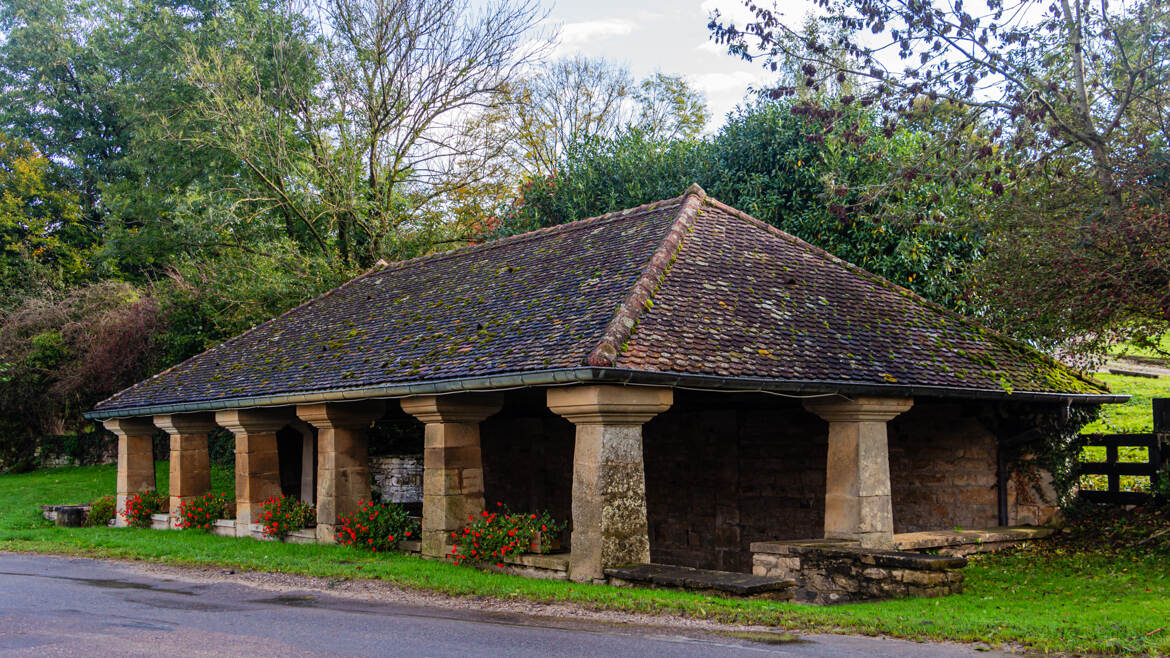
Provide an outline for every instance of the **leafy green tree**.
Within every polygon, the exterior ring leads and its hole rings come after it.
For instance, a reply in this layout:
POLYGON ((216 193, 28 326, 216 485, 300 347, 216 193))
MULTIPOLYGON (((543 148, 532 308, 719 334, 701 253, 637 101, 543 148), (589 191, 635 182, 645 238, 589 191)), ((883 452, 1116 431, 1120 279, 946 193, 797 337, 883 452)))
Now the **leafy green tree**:
MULTIPOLYGON (((710 25, 713 37, 733 54, 794 75, 771 89, 775 97, 799 96, 801 88, 828 93, 836 99, 830 110, 843 116, 856 103, 876 108, 887 132, 906 124, 931 136, 914 158, 904 159, 880 185, 885 198, 901 205, 922 177, 932 176, 936 194, 953 198, 969 194, 973 181, 995 194, 975 217, 995 248, 972 281, 973 307, 1005 329, 1042 344, 1096 352, 1114 340, 1134 340, 1150 345, 1170 329, 1162 255, 1142 252, 1131 239, 1138 234, 1160 242, 1157 220, 1169 205, 1165 187, 1152 184, 1164 169, 1170 69, 1170 8, 1159 0, 1121 4, 1028 0, 1010 5, 993 0, 976 8, 959 3, 845 0, 803 29, 783 19, 778 7, 746 2, 755 19, 739 26, 713 14, 710 25)), ((831 120, 818 126, 818 139, 850 145, 850 124, 831 120)))
POLYGON ((243 202, 229 211, 242 223, 253 223, 263 217, 280 218, 289 236, 349 263, 367 266, 399 244, 400 233, 430 233, 448 197, 478 182, 495 151, 469 136, 468 125, 484 107, 491 106, 534 56, 528 45, 543 14, 530 0, 495 3, 481 13, 456 0, 327 0, 303 12, 284 7, 275 11, 237 12, 224 29, 236 36, 225 49, 187 55, 191 79, 205 93, 191 108, 213 127, 188 137, 200 146, 231 155, 247 169, 243 202))
MULTIPOLYGON (((133 204, 126 197, 149 197, 152 190, 167 190, 176 169, 186 170, 193 155, 173 148, 170 152, 140 153, 144 148, 161 147, 156 140, 143 145, 153 120, 168 115, 189 100, 191 90, 179 73, 178 56, 186 43, 205 38, 207 27, 226 4, 214 1, 143 3, 126 0, 15 0, 0 5, 0 30, 5 34, 0 44, 0 125, 10 136, 26 140, 51 161, 79 197, 84 222, 94 231, 100 230, 110 212, 133 204), (110 187, 122 187, 125 194, 112 198, 110 187)), ((147 203, 141 209, 158 210, 147 203)))
POLYGON ((24 141, 8 138, 0 133, 0 241, 4 245, 0 257, 0 300, 5 301, 0 306, 11 307, 22 296, 82 280, 88 271, 86 259, 95 236, 81 223, 81 213, 76 195, 65 185, 61 185, 49 160, 24 141))
POLYGON ((168 272, 169 276, 154 285, 153 293, 165 322, 157 338, 159 366, 171 365, 210 348, 340 284, 358 274, 356 270, 339 268, 336 261, 324 254, 306 254, 292 241, 285 239, 269 243, 263 253, 241 253, 234 248, 180 258, 168 272))
POLYGON ((632 94, 637 107, 637 118, 633 123, 639 129, 654 137, 667 140, 680 139, 696 139, 701 135, 710 116, 703 94, 689 85, 683 76, 671 75, 656 71, 637 85, 632 94))
MULTIPOLYGON (((712 196, 941 303, 960 309, 965 305, 961 272, 980 255, 977 233, 937 221, 940 215, 968 212, 966 200, 937 195, 926 178, 910 189, 905 203, 921 220, 908 223, 891 222, 883 213, 886 206, 870 204, 863 193, 868 185, 880 183, 902 159, 918 151, 924 136, 902 129, 887 136, 866 112, 856 109, 850 119, 867 137, 863 144, 847 149, 811 137, 805 117, 794 114, 792 103, 762 101, 738 111, 714 138, 696 142, 655 140, 636 130, 613 139, 593 139, 568 152, 555 177, 527 181, 515 211, 504 221, 504 232, 516 232, 561 223, 677 195, 692 182, 699 182, 712 196)), ((976 188, 969 191, 972 198, 986 193, 976 188)))

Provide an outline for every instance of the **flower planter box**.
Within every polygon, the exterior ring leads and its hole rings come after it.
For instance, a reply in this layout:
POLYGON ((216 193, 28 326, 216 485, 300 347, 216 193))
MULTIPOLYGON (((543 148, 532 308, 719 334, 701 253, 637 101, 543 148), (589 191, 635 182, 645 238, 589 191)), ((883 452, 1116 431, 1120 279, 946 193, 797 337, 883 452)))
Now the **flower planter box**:
POLYGON ((522 553, 516 556, 502 559, 502 568, 498 563, 468 562, 467 564, 484 570, 532 578, 555 580, 568 580, 569 553, 550 554, 522 553))
POLYGON ((151 529, 162 530, 172 529, 169 514, 151 514, 151 529))
MULTIPOLYGON (((290 532, 287 537, 280 541, 287 543, 316 543, 316 526, 290 532)), ((266 536, 263 531, 263 525, 254 523, 249 525, 249 533, 252 538, 263 541, 277 541, 276 538, 266 536)))
POLYGON ((211 534, 220 536, 233 537, 237 537, 237 527, 235 519, 220 519, 215 520, 210 530, 211 534))
POLYGON ((538 532, 531 543, 529 549, 525 554, 550 554, 563 552, 561 541, 559 533, 550 536, 542 532, 538 532))

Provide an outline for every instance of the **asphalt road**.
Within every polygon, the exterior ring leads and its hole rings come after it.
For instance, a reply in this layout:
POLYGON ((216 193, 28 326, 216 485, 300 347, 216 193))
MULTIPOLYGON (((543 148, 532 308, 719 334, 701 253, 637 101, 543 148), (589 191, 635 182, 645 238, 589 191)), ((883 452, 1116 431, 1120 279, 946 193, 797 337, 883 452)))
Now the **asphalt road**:
POLYGON ((968 647, 842 636, 810 636, 778 644, 751 641, 720 634, 550 618, 371 602, 310 591, 280 593, 231 582, 213 583, 188 582, 141 575, 120 564, 90 560, 0 553, 0 652, 5 655, 166 656, 183 655, 229 656, 370 655, 450 656, 908 656, 986 656, 968 647))

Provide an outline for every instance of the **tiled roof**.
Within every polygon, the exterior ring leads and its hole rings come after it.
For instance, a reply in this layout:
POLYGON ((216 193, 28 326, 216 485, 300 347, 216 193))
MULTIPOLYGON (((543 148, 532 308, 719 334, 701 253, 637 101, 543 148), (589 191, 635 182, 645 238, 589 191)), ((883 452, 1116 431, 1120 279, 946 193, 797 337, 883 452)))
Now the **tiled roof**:
POLYGON ((696 185, 679 198, 392 265, 355 279, 272 320, 115 395, 98 405, 99 412, 169 404, 249 398, 593 366, 653 372, 780 380, 1069 394, 1104 393, 1104 388, 1043 355, 979 327, 896 286, 707 197, 696 185))

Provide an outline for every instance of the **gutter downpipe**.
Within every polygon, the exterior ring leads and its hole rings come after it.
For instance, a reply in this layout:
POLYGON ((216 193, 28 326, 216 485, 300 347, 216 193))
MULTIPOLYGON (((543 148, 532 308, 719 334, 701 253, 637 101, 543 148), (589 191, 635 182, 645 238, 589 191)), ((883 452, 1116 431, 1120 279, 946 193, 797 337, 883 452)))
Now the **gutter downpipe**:
POLYGON ((82 414, 86 419, 101 420, 111 418, 256 407, 270 407, 323 402, 397 398, 420 395, 438 395, 507 389, 584 384, 610 384, 656 386, 714 391, 751 393, 755 392, 794 396, 863 395, 959 398, 972 399, 1022 400, 1086 404, 1120 403, 1129 400, 1129 395, 1093 394, 1067 394, 1024 392, 1009 393, 996 389, 974 389, 886 384, 861 384, 845 382, 780 380, 760 378, 739 378, 678 373, 665 373, 606 367, 577 367, 508 374, 319 391, 103 409, 99 408, 82 414))

